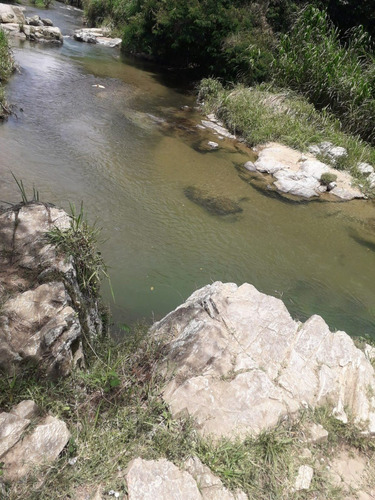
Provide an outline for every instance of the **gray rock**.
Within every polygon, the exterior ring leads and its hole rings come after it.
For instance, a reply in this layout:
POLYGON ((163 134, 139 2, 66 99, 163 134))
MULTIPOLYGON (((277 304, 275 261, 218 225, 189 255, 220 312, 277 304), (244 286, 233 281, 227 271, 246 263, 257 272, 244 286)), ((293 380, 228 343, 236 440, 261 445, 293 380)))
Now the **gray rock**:
POLYGON ((8 413, 0 413, 0 458, 12 448, 18 441, 21 437, 24 431, 29 424, 30 420, 8 413))
POLYGON ((228 138, 234 139, 237 137, 236 136, 230 133, 226 128, 219 124, 211 121, 203 120, 202 121, 202 125, 206 128, 210 129, 217 133, 217 134, 228 138))
POLYGON ((296 491, 307 490, 310 488, 314 472, 312 468, 313 467, 311 467, 307 465, 304 465, 300 466, 298 471, 298 475, 295 482, 295 489, 296 491))
POLYGON ((0 23, 14 23, 21 24, 25 23, 25 18, 23 13, 20 7, 18 7, 6 4, 0 4, 0 23))
POLYGON ((44 26, 44 24, 41 19, 38 15, 34 15, 33 17, 26 17, 26 24, 30 25, 31 26, 44 26))
POLYGON ((103 37, 97 37, 97 42, 99 45, 103 45, 112 48, 120 47, 122 43, 122 39, 120 38, 113 38, 107 37, 101 36, 103 37))
POLYGON ((197 291, 183 304, 151 328, 150 333, 156 337, 165 339, 167 352, 164 362, 160 369, 167 377, 168 381, 163 390, 163 396, 174 416, 186 412, 195 417, 202 434, 210 434, 232 438, 237 435, 243 438, 248 432, 256 434, 277 424, 279 418, 296 412, 306 404, 313 407, 330 403, 337 413, 349 409, 357 422, 362 422, 371 433, 375 431, 375 391, 375 376, 373 368, 362 351, 358 350, 349 336, 343 332, 332 332, 321 317, 313 316, 303 324, 293 320, 281 300, 260 293, 252 285, 246 284, 239 287, 234 284, 216 282, 197 291))
POLYGON ((237 490, 233 493, 223 486, 222 480, 213 474, 211 470, 200 461, 198 457, 192 457, 184 462, 184 468, 194 479, 198 485, 202 500, 248 500, 247 496, 242 490, 237 490))
POLYGON ((371 165, 367 163, 362 162, 357 164, 357 168, 360 173, 366 177, 373 173, 374 173, 374 169, 371 165))
POLYGON ((218 149, 219 145, 218 143, 212 141, 208 141, 208 146, 212 149, 218 149))
POLYGON ((203 500, 198 488, 194 479, 188 472, 180 470, 173 464, 165 459, 153 460, 149 461, 138 458, 130 463, 127 471, 126 478, 128 490, 128 500, 203 500))
POLYGON ((45 18, 41 19, 41 20, 44 26, 48 26, 52 27, 53 25, 53 24, 52 20, 51 20, 47 18, 45 18))
POLYGON ((70 434, 65 423, 49 415, 28 435, 21 441, 14 445, 12 449, 1 458, 4 463, 4 480, 11 481, 19 480, 30 472, 34 467, 53 462, 59 455, 69 441, 70 434))
POLYGON ((375 173, 371 173, 368 177, 367 179, 369 183, 370 187, 370 188, 374 188, 375 186, 375 173))
POLYGON ((315 177, 309 176, 301 172, 295 172, 288 170, 279 170, 274 175, 277 180, 275 183, 276 188, 281 192, 290 194, 296 196, 307 198, 315 197, 319 195, 320 182, 315 177))
POLYGON ((12 373, 20 368, 21 363, 29 360, 36 364, 42 372, 52 375, 67 375, 82 355, 82 330, 94 335, 101 332, 102 327, 97 303, 82 295, 78 283, 73 260, 57 252, 55 247, 46 240, 46 233, 55 227, 67 230, 70 226, 70 219, 64 211, 41 203, 35 203, 9 210, 0 215, 0 286, 5 296, 0 313, 0 367, 4 372, 12 373))
POLYGON ((321 177, 324 173, 328 173, 331 169, 325 164, 317 160, 305 160, 301 165, 301 170, 306 176, 311 177, 312 177, 320 182, 321 177))
POLYGON ((244 164, 244 168, 248 170, 249 171, 257 171, 257 169, 255 165, 252 161, 248 161, 244 164))
POLYGON ((35 26, 31 25, 26 25, 22 26, 22 30, 28 40, 39 42, 52 43, 56 43, 60 44, 63 43, 63 37, 61 32, 58 27, 54 27, 44 26, 42 22, 42 25, 35 26))
POLYGON ((88 43, 95 44, 97 43, 97 39, 96 35, 92 33, 88 33, 83 31, 79 31, 79 32, 74 33, 73 38, 78 41, 88 43))
POLYGON ((305 429, 307 436, 306 442, 311 442, 315 443, 325 441, 327 440, 329 434, 327 430, 323 428, 324 427, 320 424, 311 423, 309 427, 305 429))
POLYGON ((39 409, 35 402, 31 400, 24 400, 19 403, 16 407, 12 408, 11 412, 10 413, 19 417, 26 419, 31 419, 37 417, 39 413, 39 409))

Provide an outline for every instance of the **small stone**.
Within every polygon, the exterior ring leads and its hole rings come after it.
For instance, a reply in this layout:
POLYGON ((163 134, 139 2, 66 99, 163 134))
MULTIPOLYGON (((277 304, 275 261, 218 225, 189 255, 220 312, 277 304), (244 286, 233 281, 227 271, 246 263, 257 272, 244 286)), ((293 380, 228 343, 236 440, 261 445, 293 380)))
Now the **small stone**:
POLYGON ((318 145, 312 145, 310 146, 309 146, 308 150, 311 154, 316 155, 322 154, 321 153, 321 151, 318 145))
POLYGON ((219 146, 218 143, 211 141, 209 141, 208 144, 211 149, 218 149, 219 146))
POLYGON ((312 453, 308 448, 304 448, 301 452, 299 456, 302 459, 310 459, 312 457, 312 453))
POLYGON ((330 191, 336 187, 337 187, 337 183, 333 181, 334 182, 330 182, 327 187, 327 190, 330 191))
POLYGON ((314 471, 313 471, 312 467, 311 467, 307 465, 303 465, 299 467, 298 474, 295 484, 295 491, 308 490, 310 487, 313 476, 314 471))
POLYGON ((370 164, 362 162, 361 162, 357 164, 357 168, 360 173, 366 177, 373 173, 374 173, 374 169, 370 164))
POLYGON ((22 435, 25 428, 29 425, 30 421, 9 413, 0 413, 0 458, 6 453, 18 442, 22 435))
POLYGON ((25 419, 30 419, 34 418, 38 415, 39 411, 39 409, 35 402, 31 400, 25 400, 21 402, 16 406, 17 407, 12 408, 11 412, 12 414, 25 419))
POLYGON ((324 441, 328 438, 328 430, 324 429, 322 425, 313 423, 306 429, 307 433, 309 436, 307 440, 305 441, 315 443, 319 442, 324 441))
POLYGON ((255 165, 252 161, 248 161, 244 164, 244 168, 245 168, 249 171, 257 171, 257 169, 255 165))
POLYGON ((369 175, 367 179, 370 185, 370 188, 374 188, 375 186, 375 173, 373 173, 369 175))
POLYGON ((41 19, 41 20, 43 24, 43 25, 48 26, 53 26, 53 24, 52 20, 51 20, 47 18, 43 18, 45 19, 41 19))

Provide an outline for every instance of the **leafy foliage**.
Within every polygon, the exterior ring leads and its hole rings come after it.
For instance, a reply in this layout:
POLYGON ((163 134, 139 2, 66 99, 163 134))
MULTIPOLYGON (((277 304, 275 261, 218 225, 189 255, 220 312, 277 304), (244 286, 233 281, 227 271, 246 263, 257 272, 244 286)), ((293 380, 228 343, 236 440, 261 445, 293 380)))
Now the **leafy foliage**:
POLYGON ((283 36, 280 43, 279 53, 274 62, 274 77, 278 84, 302 92, 319 109, 329 108, 340 120, 344 128, 351 133, 360 136, 375 145, 375 126, 373 118, 375 114, 375 61, 374 46, 370 36, 360 27, 353 29, 347 42, 344 46, 340 40, 339 31, 330 21, 326 12, 313 7, 309 6, 302 11, 290 33, 283 36))

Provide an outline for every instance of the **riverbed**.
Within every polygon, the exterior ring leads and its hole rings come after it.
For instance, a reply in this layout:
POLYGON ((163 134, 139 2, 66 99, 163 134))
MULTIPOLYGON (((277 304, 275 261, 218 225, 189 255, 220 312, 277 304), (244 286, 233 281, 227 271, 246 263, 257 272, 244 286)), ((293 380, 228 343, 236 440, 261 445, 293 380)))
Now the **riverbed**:
MULTIPOLYGON (((195 127, 202 119, 195 107, 194 94, 179 76, 148 63, 123 57, 117 49, 77 42, 68 37, 81 22, 81 12, 58 2, 42 16, 51 18, 66 36, 62 47, 14 41, 14 52, 20 71, 12 77, 7 89, 8 101, 16 105, 16 113, 0 126, 0 169, 2 180, 0 200, 13 201, 20 198, 11 172, 22 181, 30 194, 34 185, 43 200, 50 201, 69 210, 69 204, 83 205, 89 219, 102 229, 100 248, 108 265, 115 298, 114 304, 107 284, 103 291, 111 305, 115 325, 139 320, 152 321, 161 317, 178 305, 199 287, 217 280, 252 283, 261 291, 282 298, 293 316, 302 320, 313 314, 320 314, 333 329, 343 329, 353 335, 375 335, 375 207, 372 201, 293 203, 271 196, 245 182, 238 174, 237 166, 252 158, 251 152, 239 144, 229 140, 220 140, 210 133, 195 127), (214 215, 187 198, 183 192, 192 185, 213 197, 224 196, 240 205, 242 213, 223 216, 214 215), (213 152, 204 147, 210 139, 218 142, 220 147, 213 152)), ((28 8, 28 13, 43 13, 37 9, 28 8)))

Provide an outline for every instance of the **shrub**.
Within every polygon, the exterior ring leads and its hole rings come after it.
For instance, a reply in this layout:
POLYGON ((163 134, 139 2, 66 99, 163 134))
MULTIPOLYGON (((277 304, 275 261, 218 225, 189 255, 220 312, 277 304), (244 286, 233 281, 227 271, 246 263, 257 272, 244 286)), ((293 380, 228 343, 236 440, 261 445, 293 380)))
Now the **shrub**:
POLYGON ((326 12, 309 5, 302 11, 290 33, 283 36, 280 42, 278 56, 273 60, 274 72, 274 77, 278 84, 300 91, 307 96, 314 105, 320 109, 329 108, 340 120, 344 128, 351 133, 360 136, 371 143, 375 144, 375 126, 373 118, 375 114, 375 60, 374 47, 370 37, 361 26, 353 29, 345 46, 340 42, 339 31, 331 23, 326 12))
POLYGON ((331 182, 335 182, 337 179, 337 175, 328 172, 322 174, 320 180, 321 184, 328 186, 331 182))

